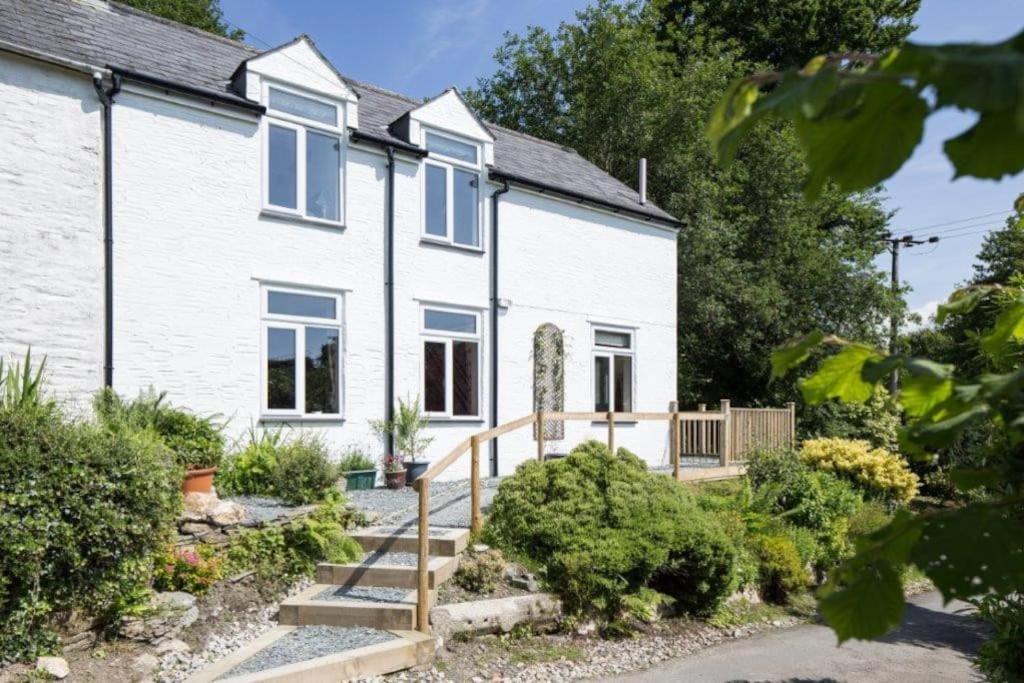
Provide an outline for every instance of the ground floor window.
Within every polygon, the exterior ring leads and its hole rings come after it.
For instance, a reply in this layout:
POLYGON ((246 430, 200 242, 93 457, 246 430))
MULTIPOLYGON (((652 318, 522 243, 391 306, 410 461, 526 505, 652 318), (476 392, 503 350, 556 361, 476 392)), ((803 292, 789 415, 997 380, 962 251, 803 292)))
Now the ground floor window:
POLYGON ((272 287, 264 287, 262 299, 263 396, 262 401, 263 413, 267 415, 320 416, 341 416, 342 296, 337 294, 272 287))
POLYGON ((594 382, 594 412, 632 412, 634 403, 634 361, 635 357, 633 332, 628 330, 594 328, 593 372, 594 382))
POLYGON ((425 412, 430 415, 445 417, 480 417, 480 317, 478 313, 457 309, 428 307, 423 309, 422 328, 423 404, 425 412))

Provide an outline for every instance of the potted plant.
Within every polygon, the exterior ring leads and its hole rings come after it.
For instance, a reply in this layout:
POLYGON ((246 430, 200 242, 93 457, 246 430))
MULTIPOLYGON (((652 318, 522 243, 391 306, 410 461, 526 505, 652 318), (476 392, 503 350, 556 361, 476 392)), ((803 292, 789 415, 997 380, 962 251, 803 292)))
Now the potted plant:
POLYGON ((423 452, 433 439, 420 434, 430 421, 420 413, 420 401, 418 396, 415 400, 407 401, 399 399, 394 417, 389 421, 373 421, 372 426, 382 438, 390 434, 393 438, 395 457, 403 462, 406 473, 406 483, 410 485, 426 471, 429 462, 421 459, 423 452))
POLYGON ((384 455, 382 458, 382 467, 384 474, 386 487, 390 489, 400 489, 404 487, 406 483, 406 470, 399 456, 391 455, 384 455))
POLYGON ((376 468, 373 461, 357 449, 353 449, 343 456, 339 463, 339 469, 345 478, 347 491, 373 489, 376 479, 376 468))

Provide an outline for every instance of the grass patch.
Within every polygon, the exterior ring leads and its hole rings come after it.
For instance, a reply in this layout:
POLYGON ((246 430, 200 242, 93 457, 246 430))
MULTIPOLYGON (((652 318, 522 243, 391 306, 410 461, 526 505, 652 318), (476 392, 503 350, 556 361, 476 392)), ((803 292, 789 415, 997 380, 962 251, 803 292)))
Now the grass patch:
POLYGON ((582 649, 574 645, 566 643, 550 644, 543 643, 541 639, 537 638, 524 641, 516 641, 505 647, 509 660, 514 664, 522 664, 527 665, 544 662, 559 661, 563 660, 573 662, 581 661, 585 657, 582 649))
POLYGON ((722 605, 708 621, 709 625, 719 628, 734 628, 754 624, 768 622, 785 618, 795 617, 801 619, 808 619, 814 616, 816 612, 815 602, 812 593, 801 593, 791 596, 788 605, 777 605, 764 602, 754 603, 744 599, 737 600, 727 604, 722 605))

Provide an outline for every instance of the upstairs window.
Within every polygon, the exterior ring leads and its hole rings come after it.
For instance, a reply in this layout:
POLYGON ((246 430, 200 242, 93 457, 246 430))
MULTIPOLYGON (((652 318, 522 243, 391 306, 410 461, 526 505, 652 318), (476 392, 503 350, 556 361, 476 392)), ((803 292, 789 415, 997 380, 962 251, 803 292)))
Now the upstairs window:
POLYGON ((310 416, 339 417, 341 412, 341 295, 276 288, 266 288, 263 292, 263 344, 264 354, 262 410, 266 416, 310 416))
POLYGON ((425 412, 431 416, 466 418, 478 418, 480 414, 480 323, 478 314, 452 309, 424 308, 423 313, 423 399, 425 412))
POLYGON ((426 138, 429 157, 424 166, 424 234, 429 239, 474 248, 480 248, 480 179, 479 146, 432 133, 427 133, 426 138))
POLYGON ((299 94, 268 85, 268 106, 265 137, 266 153, 265 208, 273 212, 282 213, 338 224, 342 222, 343 182, 343 138, 339 123, 338 106, 331 102, 299 94))
POLYGON ((594 335, 593 373, 594 377, 594 412, 632 412, 634 403, 634 362, 633 333, 629 331, 595 328, 594 335))

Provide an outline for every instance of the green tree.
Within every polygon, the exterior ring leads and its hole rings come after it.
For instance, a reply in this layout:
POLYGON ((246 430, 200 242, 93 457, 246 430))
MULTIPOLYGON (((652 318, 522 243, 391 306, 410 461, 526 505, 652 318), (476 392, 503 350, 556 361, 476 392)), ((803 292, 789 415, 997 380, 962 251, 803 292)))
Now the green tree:
POLYGON ((1014 277, 1024 274, 1024 194, 1015 201, 1015 213, 1007 219, 1004 227, 987 235, 983 241, 982 246, 977 257, 978 262, 974 267, 975 275, 973 280, 974 284, 1009 284, 1014 277))
MULTIPOLYGON (((647 157, 650 171, 648 189, 653 201, 688 223, 679 240, 679 398, 686 403, 713 402, 726 396, 741 404, 780 402, 797 396, 793 381, 768 382, 770 370, 764 351, 811 327, 826 326, 856 337, 875 338, 894 302, 872 260, 882 247, 875 238, 889 219, 872 193, 849 195, 831 188, 812 206, 801 195, 805 168, 793 126, 770 121, 758 125, 729 169, 718 169, 703 136, 703 124, 732 79, 758 66, 733 52, 725 20, 713 25, 703 18, 715 14, 700 7, 698 23, 688 27, 686 40, 666 28, 666 17, 675 10, 667 4, 617 4, 606 1, 577 14, 576 21, 562 24, 554 33, 534 27, 521 36, 508 35, 496 54, 497 70, 466 93, 470 102, 487 120, 574 147, 590 161, 629 184, 635 183, 637 159, 647 157), (678 49, 684 41, 690 52, 678 49)), ((834 23, 850 36, 829 46, 871 47, 879 42, 860 45, 861 24, 877 16, 880 29, 892 16, 878 10, 867 18, 851 15, 834 23)), ((774 35, 776 46, 787 46, 793 36, 774 35)))
POLYGON ((219 0, 118 0, 122 3, 161 17, 235 40, 242 40, 246 36, 241 28, 231 28, 230 24, 224 20, 219 0))
MULTIPOLYGON (((841 639, 878 637, 901 622, 904 604, 900 570, 909 563, 919 567, 948 600, 992 596, 1005 599, 1018 593, 1024 581, 1024 371, 1019 355, 1024 338, 1024 289, 1015 274, 1008 285, 974 285, 956 292, 935 316, 939 326, 952 316, 971 315, 984 301, 996 304, 995 317, 975 339, 991 370, 976 375, 927 358, 887 354, 872 347, 816 331, 775 351, 771 360, 777 377, 808 360, 813 350, 826 344, 840 349, 799 385, 807 403, 818 404, 830 399, 861 403, 869 399, 879 384, 895 370, 904 373, 900 400, 908 420, 898 435, 904 453, 928 459, 938 450, 951 447, 981 425, 993 430, 986 458, 980 465, 954 468, 949 477, 960 491, 978 493, 963 507, 936 509, 916 516, 901 512, 887 525, 858 544, 857 554, 834 571, 819 594, 819 610, 841 639)), ((808 165, 808 196, 815 197, 833 181, 849 190, 872 186, 897 172, 917 146, 925 118, 945 106, 955 106, 978 114, 970 128, 945 143, 944 150, 959 175, 996 178, 1024 171, 1024 33, 997 44, 906 45, 885 55, 817 56, 801 69, 757 74, 736 80, 710 120, 707 129, 722 163, 727 164, 759 122, 777 117, 795 124, 808 165)), ((1001 263, 1005 249, 989 249, 986 258, 1001 263)))

